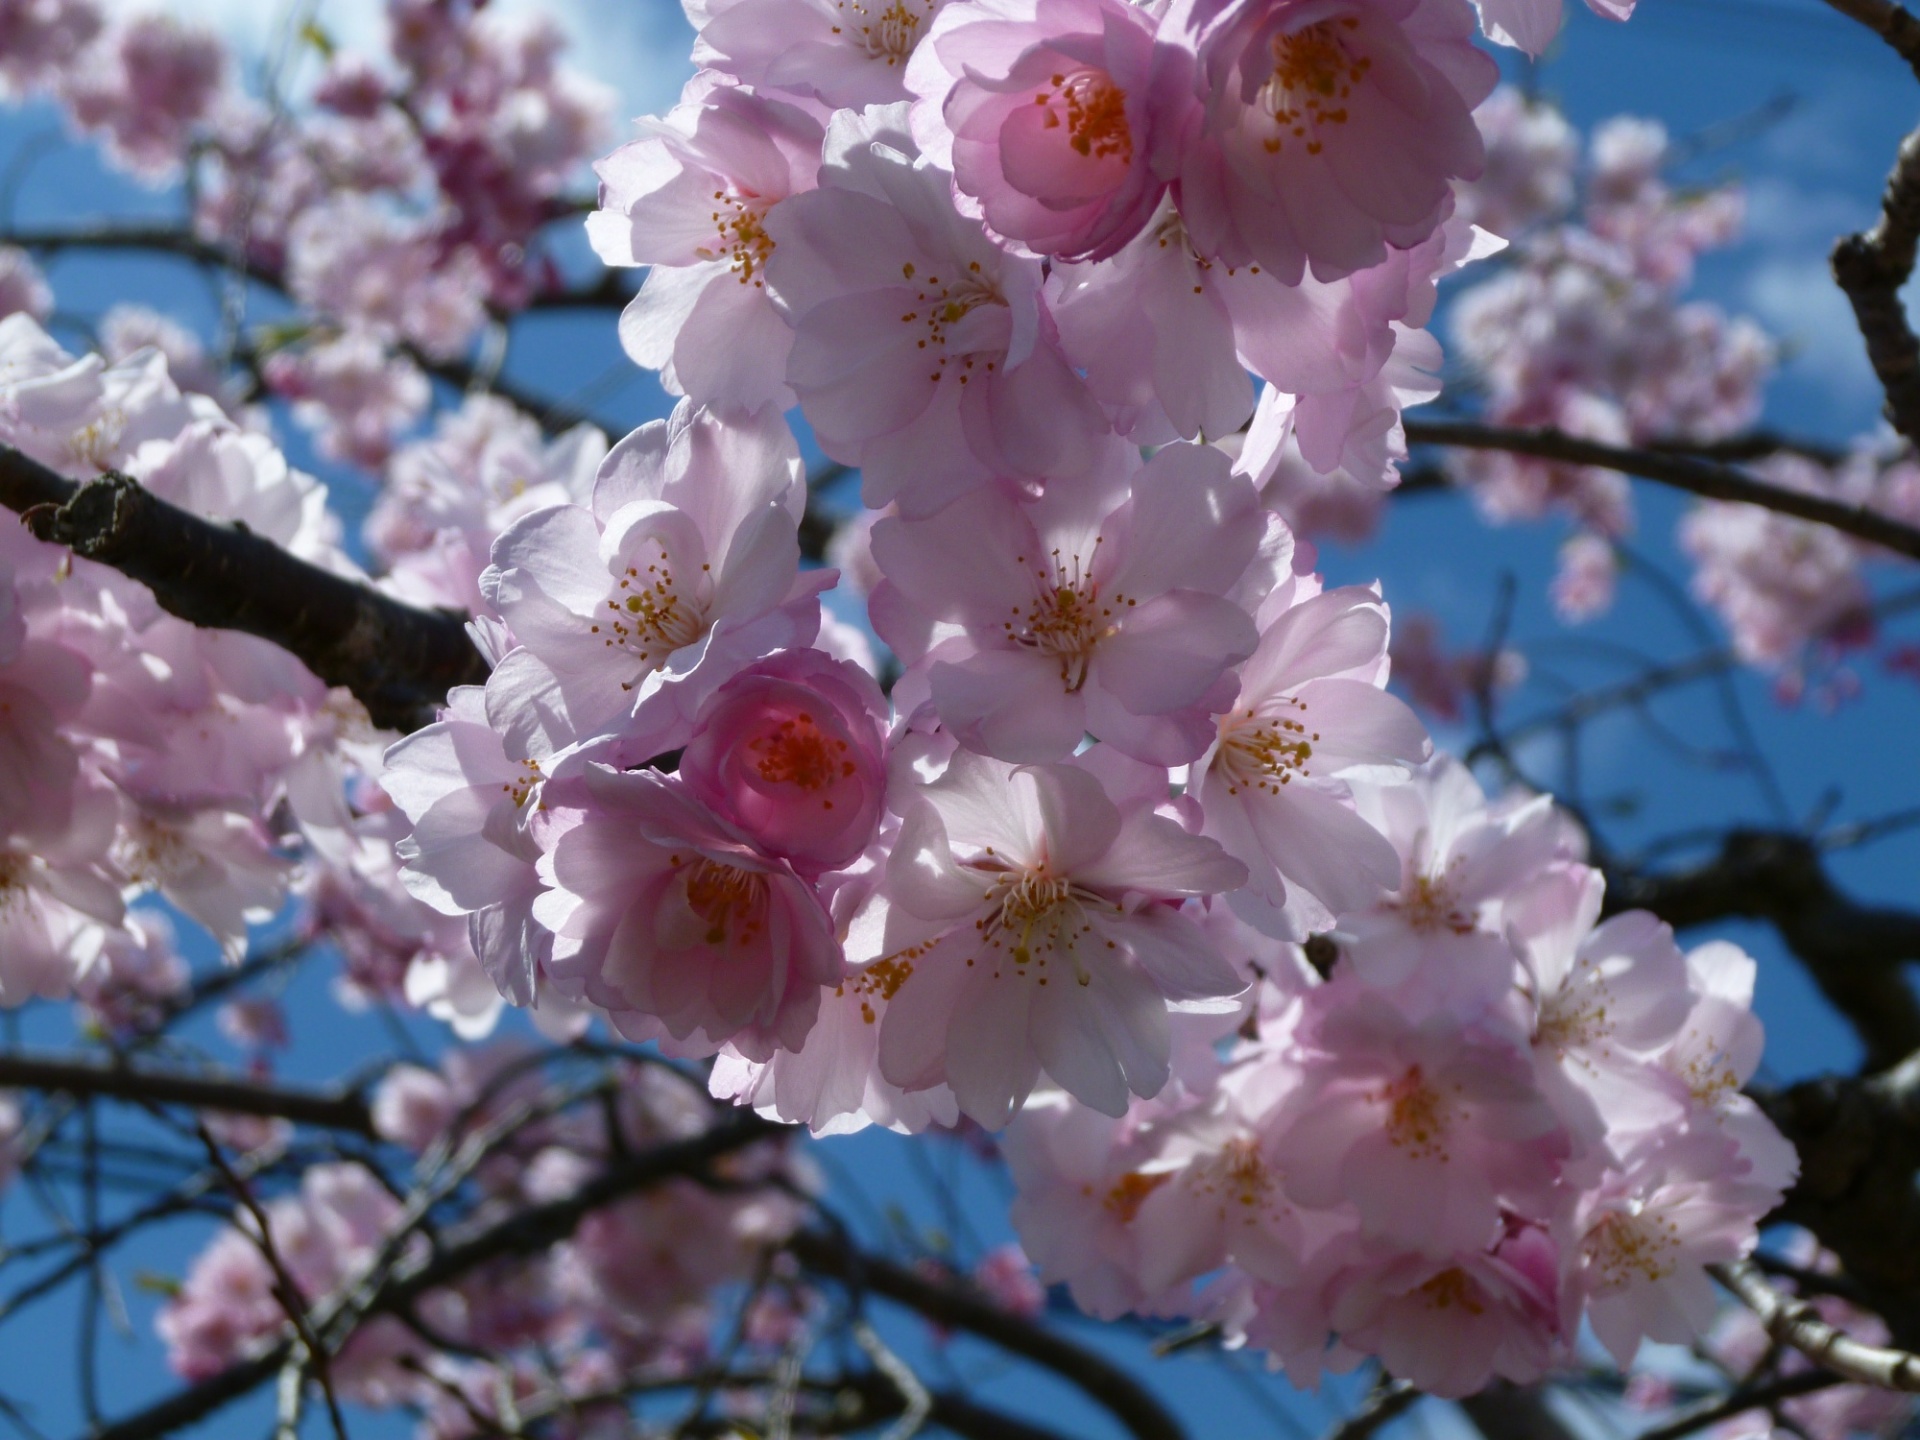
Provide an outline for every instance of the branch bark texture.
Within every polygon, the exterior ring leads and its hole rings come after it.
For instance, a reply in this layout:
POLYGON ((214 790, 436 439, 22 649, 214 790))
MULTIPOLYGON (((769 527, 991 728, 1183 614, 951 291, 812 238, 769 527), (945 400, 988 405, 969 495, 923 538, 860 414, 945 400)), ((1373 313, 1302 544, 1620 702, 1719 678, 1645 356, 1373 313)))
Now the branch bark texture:
MULTIPOLYGON (((1913 272, 1920 235, 1920 130, 1903 141, 1883 194, 1881 217, 1870 230, 1841 238, 1831 254, 1832 275, 1850 302, 1871 363, 1884 391, 1886 417, 1908 441, 1920 446, 1920 340, 1913 332, 1900 291, 1913 272)), ((1901 18, 1899 33, 1920 53, 1920 43, 1913 40, 1914 19, 1894 6, 1901 18)), ((1867 0, 1848 0, 1857 7, 1878 12, 1880 7, 1867 0)))
POLYGON ((236 630, 268 640, 295 655, 324 683, 348 687, 382 728, 410 730, 430 721, 452 686, 485 682, 487 668, 456 614, 417 609, 301 559, 241 527, 206 520, 165 501, 118 472, 76 485, 13 447, 0 445, 0 503, 20 512, 31 533, 146 584, 164 609, 196 626, 236 630))

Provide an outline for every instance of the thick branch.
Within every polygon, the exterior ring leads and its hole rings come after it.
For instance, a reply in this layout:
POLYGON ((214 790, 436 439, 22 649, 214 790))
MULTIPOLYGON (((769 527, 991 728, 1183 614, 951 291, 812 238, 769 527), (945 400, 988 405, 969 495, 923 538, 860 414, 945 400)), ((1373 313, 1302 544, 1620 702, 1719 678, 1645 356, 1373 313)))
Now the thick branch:
POLYGON ((1845 1275, 1888 1323, 1896 1343, 1908 1348, 1920 1347, 1920 1195, 1916 1194, 1915 1177, 1920 1171, 1920 1055, 1880 1074, 1862 1077, 1824 1076, 1753 1096, 1800 1155, 1800 1177, 1772 1219, 1805 1227, 1839 1258, 1845 1275))
POLYGON ((359 1095, 84 1061, 0 1052, 0 1087, 60 1093, 78 1098, 101 1097, 141 1104, 182 1105, 202 1110, 271 1118, 369 1136, 374 1134, 368 1107, 359 1095))
POLYGON ((1184 1430, 1170 1412, 1138 1381, 1103 1358, 956 1285, 940 1283, 892 1262, 858 1253, 837 1238, 817 1232, 801 1232, 789 1242, 788 1249, 811 1271, 838 1279, 850 1287, 886 1297, 943 1326, 965 1330, 1053 1371, 1099 1402, 1139 1440, 1183 1440, 1184 1430))
POLYGON ((197 626, 243 631, 268 640, 295 655, 325 683, 349 688, 381 727, 408 730, 430 721, 453 685, 485 682, 487 669, 456 614, 418 610, 296 557, 241 527, 209 521, 174 506, 116 472, 78 486, 14 448, 0 444, 0 503, 19 511, 34 535, 118 570, 150 588, 163 609, 197 626))
POLYGON ((1903 1351, 1861 1343, 1822 1318, 1809 1301, 1777 1292, 1749 1262, 1709 1267, 1714 1277, 1754 1312, 1772 1339, 1799 1351, 1827 1371, 1851 1381, 1897 1391, 1920 1393, 1920 1357, 1903 1351))
MULTIPOLYGON (((1750 504, 1824 525, 1907 557, 1920 559, 1920 531, 1870 509, 1767 483, 1734 467, 1675 453, 1606 445, 1551 430, 1514 429, 1469 422, 1407 419, 1404 426, 1409 443, 1503 451, 1547 460, 1616 470, 1713 500, 1750 504)), ((1920 416, 1920 372, 1916 372, 1916 414, 1920 416)))
POLYGON ((1892 0, 1826 0, 1830 7, 1874 31, 1913 69, 1916 77, 1920 77, 1920 20, 1892 0))
MULTIPOLYGON (((1920 230, 1920 130, 1903 141, 1883 194, 1881 217, 1869 231, 1841 238, 1830 255, 1835 281, 1850 300, 1871 363, 1884 391, 1886 417, 1909 441, 1920 445, 1920 341, 1912 330, 1900 292, 1913 271, 1920 230)), ((1903 33, 1910 36, 1914 21, 1902 11, 1903 33)), ((1870 7, 1874 0, 1853 0, 1870 7)))
POLYGON ((1902 970, 1903 962, 1920 960, 1920 913, 1859 904, 1833 885, 1817 848, 1802 836, 1736 830, 1728 835, 1718 856, 1692 869, 1652 876, 1623 871, 1609 874, 1608 905, 1612 910, 1647 909, 1680 930, 1735 916, 1769 921, 1835 1007, 1852 1023, 1866 1048, 1868 1068, 1892 1066, 1920 1048, 1920 1005, 1902 970))

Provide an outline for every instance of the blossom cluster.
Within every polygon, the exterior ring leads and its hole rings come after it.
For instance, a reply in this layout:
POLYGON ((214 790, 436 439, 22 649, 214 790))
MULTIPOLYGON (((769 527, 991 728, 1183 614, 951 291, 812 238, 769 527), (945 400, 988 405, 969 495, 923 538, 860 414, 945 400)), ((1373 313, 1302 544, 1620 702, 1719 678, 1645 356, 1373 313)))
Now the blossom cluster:
POLYGON ((468 923, 480 963, 516 1003, 581 1005, 671 1054, 713 1057, 713 1091, 820 1132, 972 1122, 1009 1133, 1026 1248, 1094 1312, 1209 1313, 1305 1376, 1369 1355, 1441 1394, 1536 1377, 1567 1357, 1584 1314, 1624 1360, 1644 1337, 1684 1339, 1710 1316, 1705 1264, 1744 1255, 1796 1162, 1738 1089, 1758 1056, 1749 960, 1724 945, 1685 957, 1650 916, 1599 921, 1600 882, 1548 801, 1489 805, 1385 688, 1390 616, 1377 588, 1324 586, 1271 488, 1280 470, 1393 484, 1402 407, 1435 394, 1439 351, 1425 331, 1439 277, 1499 247, 1454 200, 1485 159, 1472 111, 1493 85, 1465 7, 1356 5, 1296 17, 1285 5, 953 4, 874 17, 743 3, 696 10, 698 73, 676 108, 606 160, 589 235, 607 262, 651 267, 620 325, 627 351, 682 398, 673 415, 617 442, 570 497, 513 518, 476 579, 494 674, 388 753, 382 782, 415 826, 401 850, 414 894, 468 923), (820 622, 819 593, 835 576, 800 565, 804 473, 782 412, 796 403, 826 455, 858 470, 870 511, 841 552, 901 673, 887 696, 820 622))
MULTIPOLYGON (((1536 1377, 1569 1355, 1583 1316, 1624 1364, 1642 1338, 1686 1339, 1708 1320, 1704 1265, 1745 1255, 1796 1162, 1739 1090, 1759 1056, 1750 960, 1725 944, 1683 955, 1651 916, 1600 918, 1602 883, 1549 799, 1488 801, 1387 689, 1391 614, 1378 586, 1327 586, 1293 522, 1389 491, 1407 451, 1400 412, 1439 393, 1436 287, 1559 194, 1524 115, 1503 157, 1495 65, 1474 39, 1543 46, 1559 6, 1436 0, 899 0, 884 11, 804 0, 690 3, 698 70, 675 107, 605 159, 587 237, 609 265, 649 267, 619 337, 679 403, 617 442, 586 426, 554 439, 499 401, 476 396, 393 455, 366 537, 391 593, 464 611, 491 672, 397 744, 271 646, 172 620, 140 586, 13 530, 0 540, 4 853, 0 998, 78 990, 105 1024, 134 1024, 181 983, 164 931, 125 906, 153 891, 218 935, 230 959, 295 890, 362 995, 400 995, 478 1033, 510 1002, 558 1034, 596 1020, 673 1058, 708 1061, 711 1093, 819 1133, 975 1124, 1007 1135, 1026 1250, 1093 1313, 1206 1314, 1305 1378, 1371 1356, 1437 1394, 1536 1377), (867 511, 836 547, 898 674, 883 692, 867 636, 821 610, 840 574, 802 561, 808 485, 789 409, 825 454, 859 473, 867 511)), ((544 282, 527 246, 598 113, 543 40, 441 0, 393 0, 393 76, 337 55, 316 95, 324 118, 284 130, 239 97, 213 101, 216 173, 199 191, 206 232, 281 270, 316 324, 261 367, 338 454, 374 463, 426 401, 418 357, 450 356, 544 282), (449 202, 415 221, 383 200, 427 191, 449 202)), ((172 500, 352 575, 319 483, 293 470, 182 337, 128 315, 122 357, 68 356, 37 324, 45 287, 16 263, 0 339, 0 438, 77 478, 117 466, 172 500)), ((694 1353, 710 1291, 793 1216, 757 1192, 635 1201, 435 1324, 467 1345, 581 1355, 585 1333, 694 1353), (713 1249, 663 1254, 664 1234, 699 1234, 713 1249)), ((204 1255, 165 1322, 178 1369, 208 1374, 279 1332, 263 1244, 241 1224, 204 1255)), ((1702 234, 1672 219, 1651 139, 1612 141, 1587 226, 1661 315, 1702 234)), ((310 1299, 355 1284, 396 1220, 365 1172, 318 1170, 269 1217, 292 1237, 327 1236, 293 1282, 310 1299)), ((492 1091, 465 1062, 390 1076, 376 1106, 388 1139, 424 1149, 492 1091)), ((483 1181, 524 1202, 566 1193, 598 1142, 568 1135, 483 1181)), ((433 1364, 404 1332, 361 1332, 341 1378, 371 1399, 433 1364)), ((1717 371, 1694 409, 1618 407, 1639 426, 1720 424, 1747 394, 1717 371)), ((1740 336, 1673 321, 1674 365, 1692 374, 1740 336)), ((1502 351, 1520 397, 1553 337, 1502 351)), ((1600 273, 1591 259, 1527 262, 1507 276, 1600 273)), ((272 1017, 234 1013, 234 1031, 269 1049, 272 1017)))
MULTIPOLYGON (((728 1158, 722 1189, 678 1177, 593 1212, 567 1240, 525 1258, 507 1257, 418 1299, 411 1326, 384 1314, 369 1319, 329 1360, 331 1383, 341 1398, 372 1408, 408 1406, 424 1414, 420 1433, 436 1440, 463 1440, 519 1407, 592 1408, 618 1378, 641 1369, 657 1378, 690 1375, 708 1360, 719 1290, 747 1280, 797 1224, 813 1177, 778 1145, 763 1144, 728 1158)), ((157 1321, 174 1370, 199 1380, 262 1353, 283 1337, 287 1314, 282 1275, 309 1305, 350 1295, 376 1271, 406 1265, 426 1242, 410 1229, 401 1204, 368 1167, 346 1160, 307 1168, 296 1191, 242 1213, 201 1251, 157 1321)), ((509 1142, 492 1148, 474 1176, 482 1214, 564 1200, 590 1178, 608 1146, 641 1148, 699 1134, 710 1122, 711 1103, 692 1080, 662 1065, 620 1066, 616 1092, 600 1112, 565 1110, 514 1128, 509 1142)), ((438 1069, 401 1065, 388 1073, 372 1096, 378 1136, 417 1156, 469 1141, 552 1095, 533 1052, 498 1043, 449 1054, 438 1069)), ((770 1290, 746 1330, 756 1349, 779 1337, 781 1300, 770 1290)))
MULTIPOLYGON (((111 162, 155 184, 192 171, 194 233, 278 277, 302 309, 301 322, 262 347, 261 375, 333 456, 376 467, 429 405, 428 364, 464 355, 489 321, 564 285, 539 235, 568 206, 562 189, 603 138, 612 104, 608 89, 560 63, 566 37, 550 19, 502 19, 479 0, 393 0, 387 7, 388 45, 379 57, 339 48, 315 25, 305 33, 324 58, 298 109, 244 91, 219 35, 165 16, 140 14, 114 20, 97 0, 34 0, 0 9, 0 97, 51 96, 78 130, 101 137, 111 162)), ((0 257, 0 313, 20 309, 45 317, 46 298, 16 260, 0 257)))
MULTIPOLYGON (((113 570, 36 539, 18 524, 0 527, 0 899, 0 1002, 77 994, 102 1029, 134 1034, 179 998, 188 981, 166 911, 136 901, 156 898, 211 933, 230 962, 245 954, 250 931, 300 900, 310 930, 341 941, 349 989, 363 996, 405 994, 474 1030, 489 1028, 502 1003, 476 967, 463 928, 413 899, 398 880, 396 811, 372 780, 384 742, 350 694, 329 690, 292 657, 254 636, 196 628, 160 610, 149 590, 113 570)), ((238 522, 301 558, 352 575, 324 485, 289 465, 267 437, 237 424, 213 397, 179 388, 163 351, 149 344, 118 360, 68 354, 26 313, 0 319, 0 440, 78 480, 117 467, 169 501, 210 518, 238 522)))
POLYGON ((1716 1314, 1706 1266, 1737 1259, 1798 1169, 1792 1150, 1741 1091, 1761 1053, 1750 958, 1721 941, 1683 955, 1666 926, 1637 911, 1601 920, 1604 880, 1579 859, 1575 834, 1544 800, 1489 803, 1464 769, 1439 761, 1409 785, 1365 792, 1362 805, 1401 857, 1397 887, 1305 945, 1276 948, 1242 931, 1233 952, 1254 980, 1236 1024, 1194 1022, 1172 1084, 1112 1119, 1056 1090, 1034 1098, 1008 1131, 1007 1152, 1019 1190, 1012 1217, 1044 1280, 1064 1283, 1090 1313, 1208 1317, 1235 1342, 1263 1348, 1301 1384, 1374 1355, 1392 1372, 1437 1395, 1467 1395, 1497 1377, 1525 1385, 1573 1362, 1583 1320, 1624 1369, 1644 1340, 1688 1343, 1716 1314))

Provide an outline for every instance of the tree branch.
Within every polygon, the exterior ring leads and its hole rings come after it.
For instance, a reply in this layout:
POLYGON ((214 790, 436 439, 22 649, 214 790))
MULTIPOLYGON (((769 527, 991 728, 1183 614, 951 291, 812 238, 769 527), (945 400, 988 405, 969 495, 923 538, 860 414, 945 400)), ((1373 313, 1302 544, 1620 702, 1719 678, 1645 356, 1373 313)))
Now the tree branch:
POLYGON ((197 626, 243 631, 267 640, 295 655, 323 682, 351 689, 378 726, 409 731, 431 720, 453 685, 484 683, 488 669, 466 634, 462 616, 409 607, 364 585, 322 569, 239 527, 206 520, 160 499, 124 475, 112 472, 78 485, 10 446, 0 445, 0 503, 18 511, 35 536, 108 566, 150 587, 163 609, 197 626))
POLYGON ((1816 846, 1804 837, 1780 833, 1737 830, 1728 834, 1717 857, 1690 869, 1653 876, 1618 870, 1608 873, 1608 910, 1647 909, 1680 930, 1733 916, 1770 922, 1824 993, 1860 1034, 1871 1070, 1892 1066, 1920 1048, 1920 1005, 1902 970, 1902 962, 1920 960, 1920 913, 1860 904, 1834 886, 1816 846))
POLYGON ((855 1290, 881 1295, 947 1327, 965 1330, 1053 1371, 1099 1402, 1139 1440, 1184 1440, 1184 1429, 1153 1394, 1130 1375, 1094 1353, 997 1306, 981 1296, 954 1284, 943 1284, 887 1260, 859 1253, 837 1237, 816 1231, 802 1231, 789 1240, 787 1248, 808 1270, 837 1279, 855 1290))
POLYGON ((358 1094, 281 1086, 253 1080, 233 1080, 97 1062, 0 1052, 0 1087, 66 1094, 78 1098, 103 1097, 137 1104, 180 1105, 208 1111, 278 1119, 371 1137, 375 1134, 368 1106, 358 1094))
POLYGON ((1890 0, 1826 0, 1832 9, 1865 26, 1881 37, 1907 64, 1920 78, 1920 21, 1904 8, 1890 0))
MULTIPOLYGON (((1472 422, 1407 419, 1404 426, 1408 443, 1503 451, 1542 459, 1616 470, 1713 500, 1750 504, 1827 526, 1909 558, 1920 559, 1920 530, 1870 509, 1764 482, 1734 467, 1676 453, 1601 444, 1552 430, 1512 429, 1472 422)), ((1920 350, 1915 349, 1915 395, 1916 433, 1920 433, 1920 350)))
MULTIPOLYGON (((535 1254, 567 1238, 588 1215, 605 1206, 674 1178, 698 1176, 722 1156, 786 1132, 746 1110, 730 1115, 701 1134, 618 1160, 567 1197, 531 1207, 455 1236, 442 1248, 400 1264, 356 1312, 362 1317, 405 1309, 427 1292, 451 1282, 498 1258, 535 1254)), ((184 1388, 131 1415, 94 1431, 87 1440, 152 1440, 195 1423, 273 1380, 291 1353, 292 1341, 283 1340, 262 1354, 184 1388)), ((333 1316, 320 1311, 345 1309, 344 1296, 337 1306, 316 1310, 315 1329, 325 1332, 333 1316)))
POLYGON ((1539 1388, 1522 1388, 1498 1381, 1481 1392, 1459 1401, 1459 1408, 1487 1440, 1578 1440, 1576 1433, 1555 1412, 1539 1388))
MULTIPOLYGON (((1908 441, 1920 445, 1920 342, 1912 330, 1900 292, 1913 272, 1920 229, 1920 130, 1903 141, 1882 197, 1882 213, 1871 230, 1841 238, 1831 254, 1832 275, 1851 303, 1871 363, 1884 391, 1886 417, 1908 441)), ((1884 6, 1902 16, 1901 35, 1913 44, 1914 19, 1882 0, 1848 0, 1849 4, 1876 11, 1884 6)))
POLYGON ((1716 1397, 1686 1411, 1669 1421, 1641 1432, 1635 1440, 1678 1440, 1727 1419, 1758 1409, 1769 1410, 1784 1401, 1820 1391, 1841 1383, 1838 1377, 1821 1370, 1811 1370, 1785 1376, 1766 1383, 1744 1385, 1723 1396, 1716 1397))
POLYGON ((1920 1343, 1920 1194, 1916 1194, 1915 1177, 1920 1171, 1920 1054, 1883 1073, 1861 1077, 1823 1076, 1773 1091, 1756 1090, 1753 1097, 1800 1154, 1801 1174, 1772 1220, 1805 1227, 1839 1258, 1845 1275, 1889 1325, 1895 1343, 1910 1349, 1920 1343))
POLYGON ((1920 1393, 1920 1357, 1900 1350, 1864 1344, 1822 1319, 1809 1301, 1776 1292, 1748 1261, 1708 1267, 1711 1274, 1755 1313, 1771 1338, 1800 1352, 1829 1372, 1854 1382, 1902 1392, 1920 1393))

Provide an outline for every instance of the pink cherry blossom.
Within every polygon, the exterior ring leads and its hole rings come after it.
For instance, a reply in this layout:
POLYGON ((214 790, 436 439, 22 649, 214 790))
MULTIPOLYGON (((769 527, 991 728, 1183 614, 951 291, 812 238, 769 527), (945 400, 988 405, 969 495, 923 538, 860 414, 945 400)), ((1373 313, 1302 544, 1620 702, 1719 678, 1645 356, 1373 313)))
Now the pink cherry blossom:
POLYGON ((190 128, 208 116, 225 80, 226 49, 211 31, 184 26, 167 16, 149 15, 134 17, 87 52, 64 83, 64 97, 82 128, 104 131, 110 153, 128 170, 149 180, 162 179, 183 160, 190 128))
POLYGON ((682 0, 689 21, 698 32, 693 51, 694 63, 721 71, 758 90, 817 98, 829 108, 854 110, 906 100, 905 76, 911 59, 946 0, 798 0, 682 0))
POLYGON ((1495 86, 1495 66, 1471 44, 1474 17, 1464 0, 1347 0, 1317 7, 1290 0, 1179 0, 1163 20, 1163 62, 1178 69, 1187 65, 1204 115, 1187 129, 1173 163, 1177 200, 1198 253, 1231 267, 1257 264, 1287 284, 1296 284, 1309 264, 1317 279, 1335 279, 1386 259, 1387 246, 1416 246, 1437 227, 1450 197, 1450 181, 1478 175, 1485 154, 1470 112, 1495 86))
POLYGON ((1345 1343, 1377 1356, 1388 1372, 1433 1394, 1451 1398, 1477 1393, 1496 1377, 1521 1385, 1532 1384, 1569 1356, 1572 1337, 1564 1329, 1555 1243, 1538 1226, 1514 1225, 1497 1246, 1441 1257, 1405 1252, 1355 1259, 1330 1282, 1330 1319, 1345 1343))
MULTIPOLYGON (((595 485, 591 508, 569 503, 521 518, 497 539, 481 590, 511 628, 519 648, 501 661, 489 683, 489 707, 511 742, 530 755, 612 729, 653 698, 685 724, 708 693, 747 662, 775 647, 809 644, 817 630, 819 575, 801 576, 796 529, 805 493, 795 443, 777 413, 730 424, 683 401, 669 422, 651 422, 609 452, 595 485)), ((681 734, 664 737, 660 751, 684 742, 681 734)))
POLYGON ((1150 795, 1121 809, 1086 767, 1061 765, 1020 768, 960 751, 940 778, 903 795, 904 827, 888 862, 886 951, 902 973, 880 1032, 880 1064, 884 1077, 908 1090, 950 1084, 963 1112, 992 1129, 1003 1126, 1044 1072, 1078 1098, 1106 1114, 1123 1114, 1129 1094, 1155 1095, 1168 1078, 1168 1004, 1209 1009, 1244 989, 1244 982, 1177 905, 1183 897, 1229 890, 1245 880, 1245 868, 1154 809, 1150 795))
POLYGON ((647 123, 644 135, 598 162, 601 207, 588 217, 588 235, 602 261, 614 266, 650 265, 647 279, 620 319, 621 343, 636 363, 659 371, 667 389, 728 414, 792 406, 785 375, 793 336, 769 302, 766 274, 775 243, 766 219, 785 199, 813 188, 824 136, 818 120, 797 107, 697 76, 682 103, 664 118, 647 123))
POLYGON ((728 1040, 751 1059, 802 1045, 818 1014, 822 987, 839 983, 844 966, 830 917, 815 890, 783 861, 759 850, 745 834, 702 807, 683 785, 650 771, 623 773, 595 765, 574 783, 581 819, 558 836, 540 863, 540 878, 552 889, 534 901, 534 916, 556 935, 550 971, 559 989, 642 1023, 655 1022, 676 1040, 711 1049, 728 1040))
POLYGON ((1553 1111, 1534 1085, 1532 1063, 1521 1039, 1489 1008, 1480 1019, 1443 1009, 1417 1022, 1362 983, 1336 981, 1313 992, 1300 1085, 1288 1102, 1275 1152, 1296 1201, 1321 1208, 1346 1200, 1356 1206, 1364 1233, 1437 1256, 1485 1248, 1500 1234, 1501 1204, 1539 1202, 1571 1146, 1553 1111))
POLYGON ((1373 904, 1399 882, 1400 863, 1392 844, 1354 811, 1349 780, 1402 781, 1432 753, 1424 728, 1404 703, 1386 693, 1388 616, 1375 591, 1355 586, 1313 594, 1314 587, 1296 581, 1275 589, 1257 615, 1263 627, 1258 648, 1240 671, 1238 695, 1217 723, 1215 744, 1195 767, 1193 789, 1206 816, 1205 831, 1250 868, 1249 885, 1230 899, 1240 915, 1270 932, 1295 939, 1330 926, 1335 915, 1373 904))
POLYGON ((1163 130, 1176 134, 1193 99, 1151 84, 1155 51, 1153 15, 1122 0, 969 0, 944 7, 908 67, 907 82, 918 98, 913 111, 914 134, 927 158, 951 170, 964 203, 993 232, 1036 253, 1071 259, 1102 259, 1116 252, 1147 224, 1167 186, 1150 164, 1163 130))
POLYGON ((473 950, 502 994, 523 1005, 534 1003, 537 981, 552 938, 532 921, 531 906, 543 887, 535 874, 543 832, 552 819, 538 803, 544 776, 541 763, 552 755, 512 754, 488 717, 489 696, 477 687, 460 687, 451 692, 443 718, 398 742, 386 753, 380 785, 412 823, 412 832, 395 847, 404 864, 399 876, 413 896, 442 914, 468 916, 473 950))
POLYGON ((1642 1339, 1683 1344, 1711 1322, 1716 1294, 1704 1267, 1740 1259, 1754 1247, 1757 1221, 1779 1201, 1779 1189, 1739 1182, 1727 1176, 1725 1141, 1718 1137, 1681 1134, 1652 1142, 1583 1201, 1578 1227, 1583 1281, 1595 1334, 1621 1367, 1630 1364, 1642 1339))
POLYGON ((1041 265, 999 249, 955 207, 950 176, 914 149, 902 105, 837 115, 829 129, 818 189, 790 200, 769 215, 768 282, 795 335, 786 375, 823 450, 863 472, 863 496, 875 508, 897 501, 902 515, 921 519, 998 475, 1034 481, 1085 470, 1107 428, 1103 415, 1059 351, 1041 299, 1041 265))
POLYGON ((1624 912, 1597 926, 1605 884, 1599 873, 1582 867, 1555 867, 1520 892, 1504 912, 1511 931, 1520 942, 1535 1012, 1533 1044, 1540 1082, 1564 1122, 1584 1144, 1604 1143, 1610 1127, 1647 1108, 1671 1111, 1670 1102, 1646 1076, 1646 1065, 1672 1042, 1690 1007, 1686 965, 1669 928, 1644 911, 1624 912))
POLYGON ((898 656, 912 663, 908 689, 924 684, 947 727, 967 748, 1017 762, 1064 760, 1089 731, 1125 753, 1163 765, 1190 760, 1206 748, 1212 713, 1226 704, 1226 671, 1254 650, 1254 624, 1228 593, 1253 560, 1263 534, 1252 488, 1211 448, 1177 444, 1136 470, 1130 451, 1116 445, 1101 468, 1088 478, 1056 482, 1037 500, 1025 501, 1002 485, 979 489, 926 520, 892 519, 875 526, 873 553, 888 581, 872 599, 876 627, 898 656))
POLYGON ((881 752, 886 701, 867 674, 849 662, 832 660, 817 651, 787 650, 754 663, 719 689, 701 712, 680 760, 679 773, 693 795, 806 874, 836 868, 858 857, 877 831, 885 798, 886 773, 881 752))

